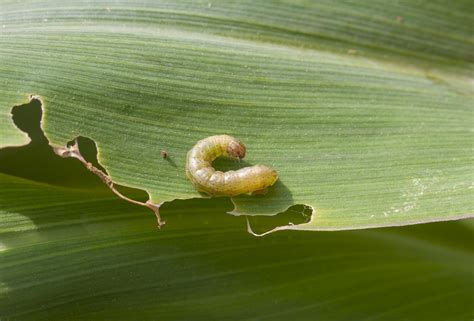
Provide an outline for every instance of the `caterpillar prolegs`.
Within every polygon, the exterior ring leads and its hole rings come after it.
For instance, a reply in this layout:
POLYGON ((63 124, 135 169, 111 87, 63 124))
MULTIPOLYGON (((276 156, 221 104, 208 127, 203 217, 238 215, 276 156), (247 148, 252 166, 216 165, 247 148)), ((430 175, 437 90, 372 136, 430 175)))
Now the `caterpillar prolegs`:
POLYGON ((188 152, 186 162, 186 174, 198 191, 207 193, 212 196, 235 196, 241 194, 248 194, 263 191, 268 187, 273 185, 278 180, 278 173, 272 168, 262 165, 256 165, 226 172, 218 171, 212 167, 212 161, 221 156, 226 157, 241 159, 245 156, 246 150, 245 146, 237 139, 228 135, 218 135, 208 137, 197 142, 195 146, 188 152))

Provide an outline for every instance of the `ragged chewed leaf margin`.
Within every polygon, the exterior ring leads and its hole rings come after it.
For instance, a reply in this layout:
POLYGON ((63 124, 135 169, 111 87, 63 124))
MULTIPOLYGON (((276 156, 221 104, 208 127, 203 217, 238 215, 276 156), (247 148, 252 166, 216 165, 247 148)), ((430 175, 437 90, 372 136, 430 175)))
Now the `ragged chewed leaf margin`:
MULTIPOLYGON (((249 144, 249 162, 274 164, 281 175, 280 184, 264 198, 236 197, 234 214, 274 215, 294 204, 307 204, 317 210, 310 228, 319 229, 362 228, 461 218, 472 211, 472 184, 464 175, 473 166, 470 151, 465 148, 472 140, 470 103, 472 96, 466 76, 472 64, 466 54, 470 39, 461 21, 469 21, 461 3, 444 5, 454 14, 435 27, 432 23, 440 12, 438 5, 405 3, 386 7, 384 13, 394 17, 371 21, 378 26, 366 34, 357 29, 361 47, 355 48, 343 36, 320 47, 318 25, 306 24, 305 19, 321 23, 308 13, 326 10, 334 15, 333 23, 340 21, 341 8, 309 3, 297 8, 283 4, 252 4, 262 12, 283 11, 285 15, 266 15, 262 24, 248 24, 257 30, 269 25, 284 26, 270 37, 249 37, 247 32, 220 33, 221 28, 185 26, 173 15, 165 28, 158 19, 128 21, 127 12, 135 16, 155 14, 162 3, 148 3, 149 7, 136 12, 134 7, 121 8, 126 2, 118 2, 107 10, 93 3, 75 9, 75 16, 69 16, 69 5, 50 1, 42 8, 19 15, 24 4, 9 3, 2 17, 6 27, 2 29, 0 50, 6 82, 0 88, 3 105, 10 107, 32 92, 41 95, 45 106, 44 128, 51 145, 63 148, 67 142, 79 136, 89 137, 97 143, 100 161, 114 182, 146 190, 154 203, 200 196, 183 176, 184 156, 195 141, 209 135, 229 133, 249 144), (289 39, 291 20, 310 28, 301 41, 309 45, 302 49, 289 39), (164 162, 158 155, 161 150, 168 150, 172 162, 164 162), (108 22, 127 21, 121 29, 115 29, 108 22), (63 20, 37 16, 66 14, 63 20), (425 10, 416 10, 417 19, 409 13, 418 4, 425 10), (374 33, 389 33, 392 37, 372 37, 374 33), (83 19, 90 19, 91 24, 83 26, 83 19)), ((364 27, 366 11, 376 7, 369 1, 345 11, 364 27)), ((227 7, 224 3, 214 3, 211 14, 252 12, 252 5, 227 7)), ((203 8, 179 6, 175 12, 178 17, 203 8)), ((224 18, 212 21, 222 27, 232 23, 224 18)))

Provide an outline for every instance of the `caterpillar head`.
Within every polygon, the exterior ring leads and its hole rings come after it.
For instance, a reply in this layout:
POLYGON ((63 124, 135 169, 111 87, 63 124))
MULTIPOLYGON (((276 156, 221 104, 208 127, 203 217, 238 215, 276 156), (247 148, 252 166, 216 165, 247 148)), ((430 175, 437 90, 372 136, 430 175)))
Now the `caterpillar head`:
POLYGON ((234 140, 230 142, 227 148, 227 152, 229 155, 229 156, 240 159, 244 158, 246 153, 246 149, 244 145, 239 141, 238 140, 234 140))

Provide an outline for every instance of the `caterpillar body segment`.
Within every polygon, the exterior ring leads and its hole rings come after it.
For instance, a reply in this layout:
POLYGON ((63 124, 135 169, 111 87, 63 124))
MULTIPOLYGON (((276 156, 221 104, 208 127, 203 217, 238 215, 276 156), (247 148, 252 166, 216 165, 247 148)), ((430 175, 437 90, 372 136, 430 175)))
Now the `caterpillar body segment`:
POLYGON ((247 167, 237 170, 233 170, 225 172, 215 170, 212 166, 212 161, 221 156, 230 158, 241 159, 245 156, 246 150, 245 146, 238 140, 228 135, 218 135, 208 137, 197 142, 195 146, 188 152, 186 162, 186 174, 198 191, 206 193, 212 196, 235 196, 241 194, 250 194, 255 192, 259 193, 275 183, 278 178, 277 172, 268 166, 258 165, 247 167))

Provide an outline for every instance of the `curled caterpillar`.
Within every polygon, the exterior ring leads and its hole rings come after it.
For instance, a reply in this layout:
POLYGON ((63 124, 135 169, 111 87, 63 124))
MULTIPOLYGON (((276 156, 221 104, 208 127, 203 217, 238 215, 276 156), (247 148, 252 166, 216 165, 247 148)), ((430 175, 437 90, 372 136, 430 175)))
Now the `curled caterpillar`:
POLYGON ((186 162, 186 174, 198 191, 207 193, 212 196, 235 196, 241 194, 247 194, 265 191, 267 187, 272 186, 278 178, 277 172, 272 168, 262 165, 257 165, 240 169, 235 171, 233 170, 225 172, 218 171, 212 167, 212 161, 221 156, 239 159, 241 159, 245 156, 246 150, 245 146, 237 139, 227 135, 217 135, 208 137, 197 142, 195 146, 188 152, 186 162))

